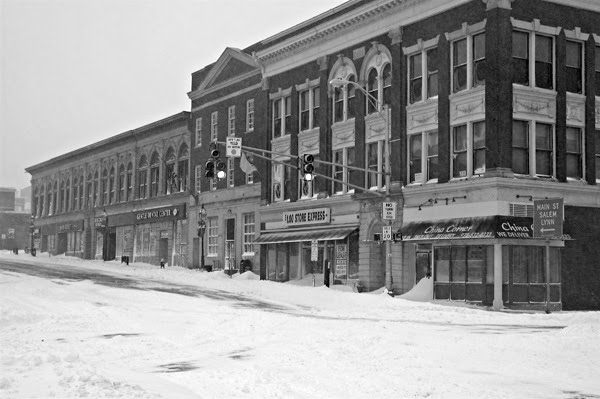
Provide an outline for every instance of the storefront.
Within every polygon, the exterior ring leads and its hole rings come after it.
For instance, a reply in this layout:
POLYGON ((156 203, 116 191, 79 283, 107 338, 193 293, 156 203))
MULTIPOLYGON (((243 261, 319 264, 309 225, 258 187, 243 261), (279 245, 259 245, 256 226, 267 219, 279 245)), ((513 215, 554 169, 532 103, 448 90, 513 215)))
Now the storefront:
MULTIPOLYGON (((465 301, 491 306, 505 306, 515 308, 540 308, 546 305, 546 240, 533 238, 532 218, 504 216, 490 216, 407 223, 402 229, 402 237, 405 247, 405 259, 414 271, 415 285, 423 278, 434 278, 432 299, 465 301)), ((562 241, 554 239, 549 241, 550 263, 549 283, 551 308, 561 309, 561 255, 562 241)))
POLYGON ((317 209, 299 210, 283 212, 281 216, 280 228, 263 230, 254 243, 263 245, 265 278, 272 281, 282 281, 297 280, 313 274, 325 274, 326 270, 330 272, 330 284, 345 284, 354 283, 358 278, 358 224, 345 224, 332 222, 330 207, 317 209))
POLYGON ((108 235, 106 239, 109 246, 114 245, 117 257, 127 256, 133 262, 142 262, 159 265, 162 258, 168 265, 177 266, 186 266, 187 236, 186 203, 176 205, 153 208, 108 216, 108 235))
POLYGON ((57 231, 56 254, 65 254, 69 256, 83 257, 84 241, 84 220, 73 222, 62 223, 57 226, 57 231))

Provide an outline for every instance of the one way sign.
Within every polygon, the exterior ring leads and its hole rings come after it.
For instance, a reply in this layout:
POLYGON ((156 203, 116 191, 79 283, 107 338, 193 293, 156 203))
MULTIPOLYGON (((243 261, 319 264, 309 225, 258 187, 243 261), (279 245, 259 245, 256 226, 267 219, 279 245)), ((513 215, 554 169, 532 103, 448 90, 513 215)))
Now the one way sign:
POLYGON ((563 232, 563 209, 564 203, 562 198, 553 198, 555 199, 534 200, 534 212, 533 225, 534 229, 533 233, 535 238, 549 238, 562 236, 563 232))

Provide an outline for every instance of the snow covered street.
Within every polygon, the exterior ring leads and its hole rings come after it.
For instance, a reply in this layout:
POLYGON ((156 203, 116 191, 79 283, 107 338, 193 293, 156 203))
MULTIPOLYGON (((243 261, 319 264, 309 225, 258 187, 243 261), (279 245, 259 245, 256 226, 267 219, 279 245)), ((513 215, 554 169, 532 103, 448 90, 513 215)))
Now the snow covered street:
POLYGON ((31 262, 63 270, 92 270, 134 281, 135 287, 116 287, 88 280, 48 279, 0 269, 0 398, 381 398, 600 398, 600 312, 517 313, 491 311, 464 305, 410 301, 381 293, 359 294, 346 290, 312 286, 312 280, 285 284, 257 280, 258 276, 249 272, 232 278, 219 272, 209 273, 175 267, 162 268, 145 264, 125 264, 23 254, 1 253, 0 262, 31 262))

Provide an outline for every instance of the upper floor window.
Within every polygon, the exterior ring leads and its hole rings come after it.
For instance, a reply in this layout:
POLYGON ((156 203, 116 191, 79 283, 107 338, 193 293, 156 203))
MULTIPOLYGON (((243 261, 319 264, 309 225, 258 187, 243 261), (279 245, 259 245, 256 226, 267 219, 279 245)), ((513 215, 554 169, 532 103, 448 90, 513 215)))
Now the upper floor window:
POLYGON ((272 124, 273 138, 282 137, 286 135, 291 134, 291 98, 288 94, 287 96, 277 98, 272 100, 272 124))
POLYGON ((213 141, 213 142, 218 140, 218 111, 215 111, 211 113, 211 141, 213 141))
POLYGON ((409 135, 409 157, 408 161, 409 181, 412 183, 425 183, 431 181, 436 181, 438 177, 438 155, 439 151, 438 144, 438 131, 432 131, 430 132, 425 132, 409 135))
POLYGON ((383 111, 383 104, 389 104, 391 97, 391 64, 386 63, 380 68, 374 67, 370 68, 367 77, 367 91, 369 94, 367 101, 367 114, 369 114, 383 111))
POLYGON ((228 107, 228 136, 235 136, 235 105, 233 105, 228 107))
POLYGON ((596 130, 595 133, 595 165, 596 177, 596 181, 600 181, 600 130, 596 130))
POLYGON ((566 91, 579 94, 583 93, 583 46, 581 42, 567 41, 566 44, 566 91))
POLYGON ((248 99, 246 103, 246 131, 249 132, 254 130, 254 99, 248 99))
POLYGON ((102 178, 101 186, 102 188, 102 205, 106 205, 109 204, 109 181, 108 172, 106 169, 103 171, 102 178))
POLYGON ((165 156, 164 179, 164 191, 167 195, 173 193, 177 191, 177 175, 175 169, 176 164, 175 153, 172 147, 169 147, 165 156))
POLYGON ((235 178, 234 175, 234 165, 235 165, 233 157, 228 157, 227 160, 227 181, 228 187, 234 187, 235 178))
POLYGON ((482 175, 485 171, 485 122, 481 122, 471 123, 454 127, 452 138, 452 162, 453 178, 463 178, 470 177, 474 175, 482 175))
POLYGON ((78 199, 77 209, 82 210, 80 209, 84 209, 84 197, 85 199, 84 192, 84 176, 80 174, 79 180, 78 199))
POLYGON ((385 140, 378 140, 380 141, 372 142, 367 144, 367 152, 366 156, 367 162, 367 167, 370 172, 367 175, 367 187, 371 189, 381 189, 385 183, 384 179, 385 169, 385 140))
POLYGON ((178 191, 181 192, 187 191, 188 187, 189 165, 189 150, 187 144, 184 143, 180 148, 178 156, 177 175, 177 180, 176 182, 178 191))
POLYGON ((537 176, 550 177, 554 175, 554 139, 553 126, 551 125, 534 121, 525 121, 513 120, 512 145, 512 165, 514 173, 533 176, 537 176))
POLYGON ((513 31, 512 36, 512 82, 518 84, 548 89, 554 89, 554 41, 553 37, 545 35, 520 31, 513 31))
POLYGON ((438 96, 438 48, 431 48, 410 56, 409 61, 409 103, 413 103, 438 96))
POLYGON ((454 93, 482 85, 485 83, 485 33, 481 33, 474 35, 469 35, 462 39, 452 42, 452 85, 454 93))
POLYGON ((144 155, 141 156, 138 166, 138 174, 137 178, 138 190, 138 199, 145 199, 147 195, 147 188, 148 164, 147 157, 144 155))
POLYGON ((600 46, 596 46, 595 49, 595 94, 596 96, 600 96, 600 46))
POLYGON ((158 196, 159 190, 159 181, 160 177, 159 173, 160 169, 160 159, 158 153, 154 152, 152 156, 150 164, 150 194, 149 192, 150 197, 154 197, 158 196))
POLYGON ((195 146, 198 147, 202 146, 202 119, 201 117, 196 119, 195 124, 195 146))
POLYGON ((127 167, 126 188, 127 186, 126 192, 125 201, 129 201, 129 200, 133 199, 133 167, 131 162, 130 162, 127 167))
POLYGON ((196 165, 195 168, 195 192, 197 193, 201 193, 201 183, 203 175, 202 169, 203 165, 196 165))
POLYGON ((298 96, 299 96, 300 131, 304 131, 319 127, 319 118, 320 96, 320 89, 317 85, 317 87, 308 88, 299 92, 298 96))
POLYGON ((567 169, 567 178, 575 179, 579 180, 583 178, 583 149, 582 130, 579 128, 571 127, 567 127, 566 132, 566 147, 567 169))
POLYGON ((347 166, 355 166, 355 147, 345 147, 333 151, 333 163, 335 164, 332 169, 333 176, 333 192, 337 194, 342 194, 352 190, 346 184, 354 181, 353 177, 357 172, 356 170, 348 168, 347 166))
MULTIPOLYGON (((74 210, 78 210, 79 208, 79 191, 78 180, 79 180, 77 176, 75 176, 73 180, 73 192, 72 209, 74 210)), ((34 209, 36 207, 32 206, 33 210, 34 209)))
POLYGON ((115 170, 112 166, 109 173, 109 203, 111 204, 115 202, 116 194, 116 189, 115 185, 116 183, 115 178, 116 178, 115 174, 115 170))
POLYGON ((126 194, 126 188, 127 190, 126 181, 126 173, 125 166, 121 165, 119 169, 119 173, 118 184, 119 187, 118 192, 118 202, 123 202, 127 201, 126 194))
POLYGON ((87 201, 86 208, 91 208, 94 206, 93 203, 93 184, 92 177, 91 173, 89 173, 87 179, 87 201))
MULTIPOLYGON (((333 95, 334 118, 334 122, 341 122, 355 117, 356 97, 356 88, 354 83, 350 83, 339 87, 335 87, 333 95)), ((356 82, 356 79, 354 75, 349 75, 343 79, 345 79, 351 82, 356 82)))

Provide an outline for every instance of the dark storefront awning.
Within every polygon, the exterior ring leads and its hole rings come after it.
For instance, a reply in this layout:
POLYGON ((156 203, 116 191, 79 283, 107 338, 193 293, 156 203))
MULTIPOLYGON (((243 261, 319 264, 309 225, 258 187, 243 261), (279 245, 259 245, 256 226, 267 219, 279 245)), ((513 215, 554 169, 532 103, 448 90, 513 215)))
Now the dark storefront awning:
POLYGON ((505 216, 488 216, 486 217, 460 218, 443 220, 415 222, 408 223, 402 227, 401 232, 403 241, 430 240, 465 239, 500 238, 533 238, 532 218, 505 216))
POLYGON ((321 228, 291 229, 281 230, 263 231, 260 236, 254 240, 254 243, 263 244, 283 243, 292 242, 299 242, 317 240, 321 241, 330 240, 337 240, 346 238, 351 233, 357 229, 358 225, 352 225, 348 226, 338 227, 328 226, 321 228))

